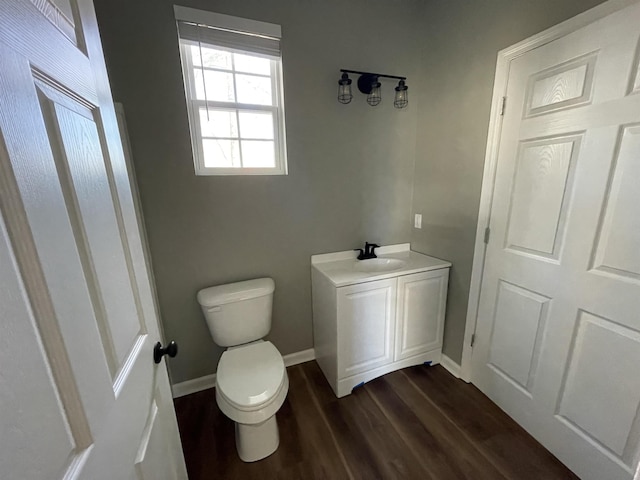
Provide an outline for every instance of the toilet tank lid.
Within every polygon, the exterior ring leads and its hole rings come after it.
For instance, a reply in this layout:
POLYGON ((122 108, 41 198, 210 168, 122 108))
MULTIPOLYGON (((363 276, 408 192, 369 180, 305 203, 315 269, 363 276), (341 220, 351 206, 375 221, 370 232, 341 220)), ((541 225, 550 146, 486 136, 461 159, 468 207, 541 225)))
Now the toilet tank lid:
POLYGON ((200 290, 197 295, 197 299, 200 304, 205 307, 209 307, 246 300, 272 294, 275 288, 275 282, 270 278, 261 278, 257 279, 210 287, 200 290))

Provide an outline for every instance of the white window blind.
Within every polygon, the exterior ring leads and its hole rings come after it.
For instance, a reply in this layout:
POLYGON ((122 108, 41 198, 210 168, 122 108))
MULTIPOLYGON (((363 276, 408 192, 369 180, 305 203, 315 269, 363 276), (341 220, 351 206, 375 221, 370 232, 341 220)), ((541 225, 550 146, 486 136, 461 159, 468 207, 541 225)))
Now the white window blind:
POLYGON ((280 57, 280 39, 278 38, 241 32, 232 31, 206 25, 183 21, 178 21, 178 31, 181 39, 204 43, 257 54, 275 57, 280 57))

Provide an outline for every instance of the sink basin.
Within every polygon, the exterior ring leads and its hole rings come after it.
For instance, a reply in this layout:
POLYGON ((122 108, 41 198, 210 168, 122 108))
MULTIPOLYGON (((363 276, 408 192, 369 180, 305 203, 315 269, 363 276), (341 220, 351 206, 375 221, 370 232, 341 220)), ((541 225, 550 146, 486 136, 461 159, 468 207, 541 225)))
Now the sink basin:
POLYGON ((354 269, 357 271, 366 272, 384 272, 393 271, 402 268, 405 263, 404 261, 397 259, 377 258, 372 259, 362 260, 356 261, 354 269))

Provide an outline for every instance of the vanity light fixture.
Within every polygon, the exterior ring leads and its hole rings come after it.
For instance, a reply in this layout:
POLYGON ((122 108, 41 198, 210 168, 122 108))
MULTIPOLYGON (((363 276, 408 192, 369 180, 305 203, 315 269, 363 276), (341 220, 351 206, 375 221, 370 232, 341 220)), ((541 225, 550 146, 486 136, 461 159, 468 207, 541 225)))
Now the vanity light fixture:
POLYGON ((397 108, 405 108, 408 104, 408 88, 405 83, 406 77, 387 75, 375 73, 341 69, 342 74, 341 78, 338 82, 339 87, 338 92, 338 102, 345 104, 350 103, 353 97, 351 89, 352 81, 347 74, 353 74, 360 75, 357 82, 358 90, 362 93, 367 95, 367 103, 372 106, 378 105, 382 99, 380 78, 388 78, 400 80, 396 88, 395 86, 395 92, 394 106, 397 108))

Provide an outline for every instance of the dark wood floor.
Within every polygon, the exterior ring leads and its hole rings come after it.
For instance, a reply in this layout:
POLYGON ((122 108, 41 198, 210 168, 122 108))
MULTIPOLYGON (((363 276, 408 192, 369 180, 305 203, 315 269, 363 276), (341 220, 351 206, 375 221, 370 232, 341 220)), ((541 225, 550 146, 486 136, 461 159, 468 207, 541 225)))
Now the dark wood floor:
POLYGON ((287 399, 277 415, 281 440, 279 449, 267 459, 249 464, 241 462, 236 453, 233 423, 218 410, 213 389, 176 399, 175 405, 190 480, 209 479, 413 479, 510 479, 516 480, 577 479, 574 475, 476 388, 453 377, 441 367, 411 367, 369 382, 349 396, 339 399, 335 397, 316 363, 310 362, 288 368, 290 387, 287 399))

